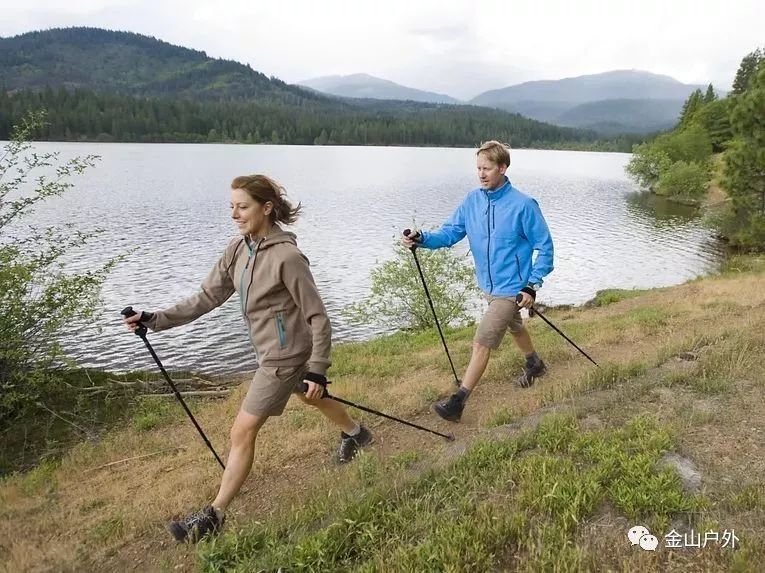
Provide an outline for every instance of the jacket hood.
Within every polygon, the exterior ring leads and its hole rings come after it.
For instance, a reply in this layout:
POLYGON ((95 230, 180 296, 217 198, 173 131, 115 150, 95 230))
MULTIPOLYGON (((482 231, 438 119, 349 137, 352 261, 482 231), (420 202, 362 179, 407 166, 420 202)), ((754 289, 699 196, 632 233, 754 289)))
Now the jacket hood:
POLYGON ((253 240, 248 237, 244 237, 245 243, 250 250, 254 249, 260 240, 259 250, 263 250, 274 245, 284 243, 290 243, 294 246, 297 246, 296 237, 294 233, 275 228, 273 232, 263 239, 253 240))

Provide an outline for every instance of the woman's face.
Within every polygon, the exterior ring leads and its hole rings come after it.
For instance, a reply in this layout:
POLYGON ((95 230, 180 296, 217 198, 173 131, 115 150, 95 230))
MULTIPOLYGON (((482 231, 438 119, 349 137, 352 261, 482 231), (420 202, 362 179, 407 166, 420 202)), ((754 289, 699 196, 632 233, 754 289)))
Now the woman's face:
POLYGON ((272 204, 270 201, 262 204, 255 200, 244 189, 231 189, 231 215, 241 235, 261 236, 265 236, 271 225, 269 220, 269 216, 272 210, 272 204))
POLYGON ((504 183, 504 176, 508 166, 498 164, 485 157, 483 153, 477 156, 477 170, 481 188, 488 189, 496 189, 504 183))

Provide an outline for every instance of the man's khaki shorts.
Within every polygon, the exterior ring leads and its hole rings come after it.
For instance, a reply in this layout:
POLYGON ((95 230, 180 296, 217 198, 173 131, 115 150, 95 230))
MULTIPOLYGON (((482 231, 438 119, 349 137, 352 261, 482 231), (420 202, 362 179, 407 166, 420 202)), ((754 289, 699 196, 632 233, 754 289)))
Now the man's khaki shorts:
POLYGON ((260 416, 277 416, 281 415, 292 393, 298 391, 296 385, 303 380, 308 370, 307 364, 300 366, 286 366, 272 367, 260 366, 257 370, 242 404, 242 409, 250 414, 260 416))
POLYGON ((488 302, 488 308, 481 320, 474 336, 474 341, 490 349, 498 348, 507 330, 518 332, 523 328, 523 324, 519 307, 514 298, 506 297, 494 297, 490 295, 485 295, 488 302))

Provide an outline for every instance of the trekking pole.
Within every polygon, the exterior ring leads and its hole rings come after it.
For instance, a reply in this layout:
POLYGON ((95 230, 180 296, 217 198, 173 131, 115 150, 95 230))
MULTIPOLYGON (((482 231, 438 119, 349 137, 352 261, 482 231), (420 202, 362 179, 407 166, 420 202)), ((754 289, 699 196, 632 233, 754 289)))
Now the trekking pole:
MULTIPOLYGON (((329 394, 325 384, 319 383, 324 389, 322 398, 327 398, 372 414, 389 419, 414 428, 437 435, 444 438, 448 441, 455 441, 454 433, 444 434, 439 432, 399 418, 381 412, 352 402, 329 394)), ((308 390, 308 386, 305 382, 301 382, 297 384, 298 390, 304 393, 308 390)))
MULTIPOLYGON (((594 364, 599 368, 601 367, 583 350, 567 336, 547 318, 532 304, 531 309, 551 327, 590 361, 594 364)), ((523 298, 521 294, 518 294, 516 298, 516 302, 520 304, 522 302, 523 298)))
MULTIPOLYGON (((221 468, 225 470, 225 466, 202 429, 194 417, 177 388, 169 376, 147 338, 147 329, 145 325, 139 322, 135 334, 139 336, 144 342, 147 348, 173 392, 203 440, 214 456, 221 468)), ((121 311, 122 315, 127 318, 135 315, 136 313, 130 305, 121 311)))
MULTIPOLYGON (((416 254, 416 245, 411 245, 410 250, 412 253, 428 302, 433 314, 436 325, 446 354, 453 373, 455 385, 459 388, 461 384, 460 380, 459 380, 442 331, 436 312, 420 263, 416 254)), ((404 236, 409 237, 412 232, 410 229, 406 229, 402 232, 404 236)), ((421 234, 418 232, 411 237, 413 240, 421 234)))

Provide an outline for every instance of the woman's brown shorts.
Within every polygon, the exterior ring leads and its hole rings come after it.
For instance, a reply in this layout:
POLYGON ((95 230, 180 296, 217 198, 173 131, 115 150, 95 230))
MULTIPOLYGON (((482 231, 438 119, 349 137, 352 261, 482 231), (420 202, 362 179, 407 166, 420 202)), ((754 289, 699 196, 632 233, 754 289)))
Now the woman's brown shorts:
POLYGON ((296 385, 303 380, 308 370, 307 364, 300 366, 286 366, 272 367, 260 366, 256 372, 242 404, 242 409, 250 414, 260 416, 277 416, 281 415, 292 393, 298 391, 296 385))

